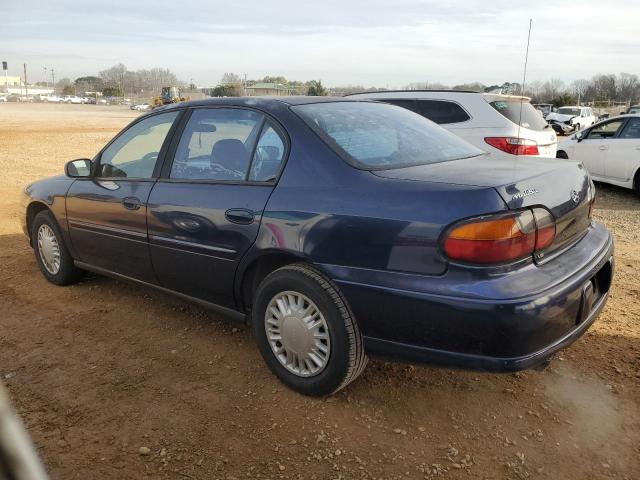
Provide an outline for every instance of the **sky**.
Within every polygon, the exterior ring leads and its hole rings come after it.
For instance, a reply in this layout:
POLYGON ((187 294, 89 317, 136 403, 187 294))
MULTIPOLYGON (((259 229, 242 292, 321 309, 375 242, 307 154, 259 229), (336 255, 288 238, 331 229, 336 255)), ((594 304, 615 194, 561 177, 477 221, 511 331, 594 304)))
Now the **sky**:
POLYGON ((478 81, 488 85, 522 81, 529 18, 533 18, 527 80, 558 78, 566 82, 600 73, 640 73, 640 0, 579 1, 575 0, 526 0, 495 2, 463 0, 451 1, 378 0, 264 1, 207 1, 113 0, 99 2, 72 0, 26 1, 0 0, 3 21, 0 30, 0 60, 9 61, 9 75, 22 74, 22 64, 27 62, 29 81, 45 80, 44 67, 54 68, 57 78, 91 75, 120 62, 130 70, 157 67, 170 68, 182 81, 192 81, 199 86, 214 86, 225 71, 256 78, 275 74, 298 80, 321 79, 326 86, 356 85, 399 88, 413 82, 437 82, 449 85, 478 81))

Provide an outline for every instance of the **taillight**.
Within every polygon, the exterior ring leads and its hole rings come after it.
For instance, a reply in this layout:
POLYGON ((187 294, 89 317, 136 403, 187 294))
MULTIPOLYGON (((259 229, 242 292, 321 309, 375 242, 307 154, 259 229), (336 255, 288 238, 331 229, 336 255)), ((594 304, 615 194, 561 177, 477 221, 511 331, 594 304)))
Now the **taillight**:
POLYGON ((487 137, 483 140, 488 144, 500 150, 513 155, 539 155, 538 145, 536 141, 515 137, 487 137))
POLYGON ((495 264, 509 262, 525 258, 532 255, 536 251, 546 248, 552 243, 555 236, 555 225, 553 217, 545 208, 535 208, 481 217, 464 221, 453 225, 443 237, 442 248, 447 257, 456 261, 479 264, 495 264))

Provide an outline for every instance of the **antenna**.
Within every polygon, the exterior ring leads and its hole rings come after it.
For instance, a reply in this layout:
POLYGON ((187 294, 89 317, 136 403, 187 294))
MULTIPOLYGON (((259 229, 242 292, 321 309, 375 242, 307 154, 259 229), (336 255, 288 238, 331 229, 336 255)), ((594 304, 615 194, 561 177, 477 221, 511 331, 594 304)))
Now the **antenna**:
POLYGON ((525 87, 527 70, 529 50, 531 34, 532 24, 532 19, 530 18, 529 22, 529 26, 527 43, 526 50, 524 67, 523 78, 521 86, 521 91, 520 108, 518 126, 518 145, 516 151, 516 158, 519 154, 520 150, 520 143, 521 141, 520 136, 524 98, 525 87))

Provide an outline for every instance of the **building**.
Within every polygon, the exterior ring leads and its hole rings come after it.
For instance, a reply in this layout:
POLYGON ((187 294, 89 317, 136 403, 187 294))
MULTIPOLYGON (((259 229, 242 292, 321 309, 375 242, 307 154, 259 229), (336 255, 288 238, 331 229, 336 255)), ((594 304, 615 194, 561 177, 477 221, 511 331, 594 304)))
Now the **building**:
POLYGON ((247 96, 288 96, 296 94, 296 88, 288 87, 282 84, 259 82, 252 85, 248 85, 244 87, 247 96))
POLYGON ((10 87, 19 87, 23 85, 22 78, 19 76, 0 76, 0 85, 4 86, 5 91, 10 87))

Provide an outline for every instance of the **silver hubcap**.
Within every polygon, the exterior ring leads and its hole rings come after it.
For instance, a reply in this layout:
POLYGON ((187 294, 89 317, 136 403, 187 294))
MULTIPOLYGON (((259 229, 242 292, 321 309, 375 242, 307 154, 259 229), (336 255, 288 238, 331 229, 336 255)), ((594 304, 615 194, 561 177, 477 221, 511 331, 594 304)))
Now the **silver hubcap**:
POLYGON ((44 224, 39 227, 37 235, 38 249, 41 261, 47 271, 53 275, 57 274, 60 268, 60 249, 58 241, 53 231, 50 226, 44 224))
POLYGON ((327 324, 323 315, 314 302, 304 295, 294 291, 287 291, 276 294, 270 301, 265 314, 265 331, 272 350, 279 362, 289 371, 301 377, 310 377, 318 374, 326 367, 330 354, 330 338, 327 324))

